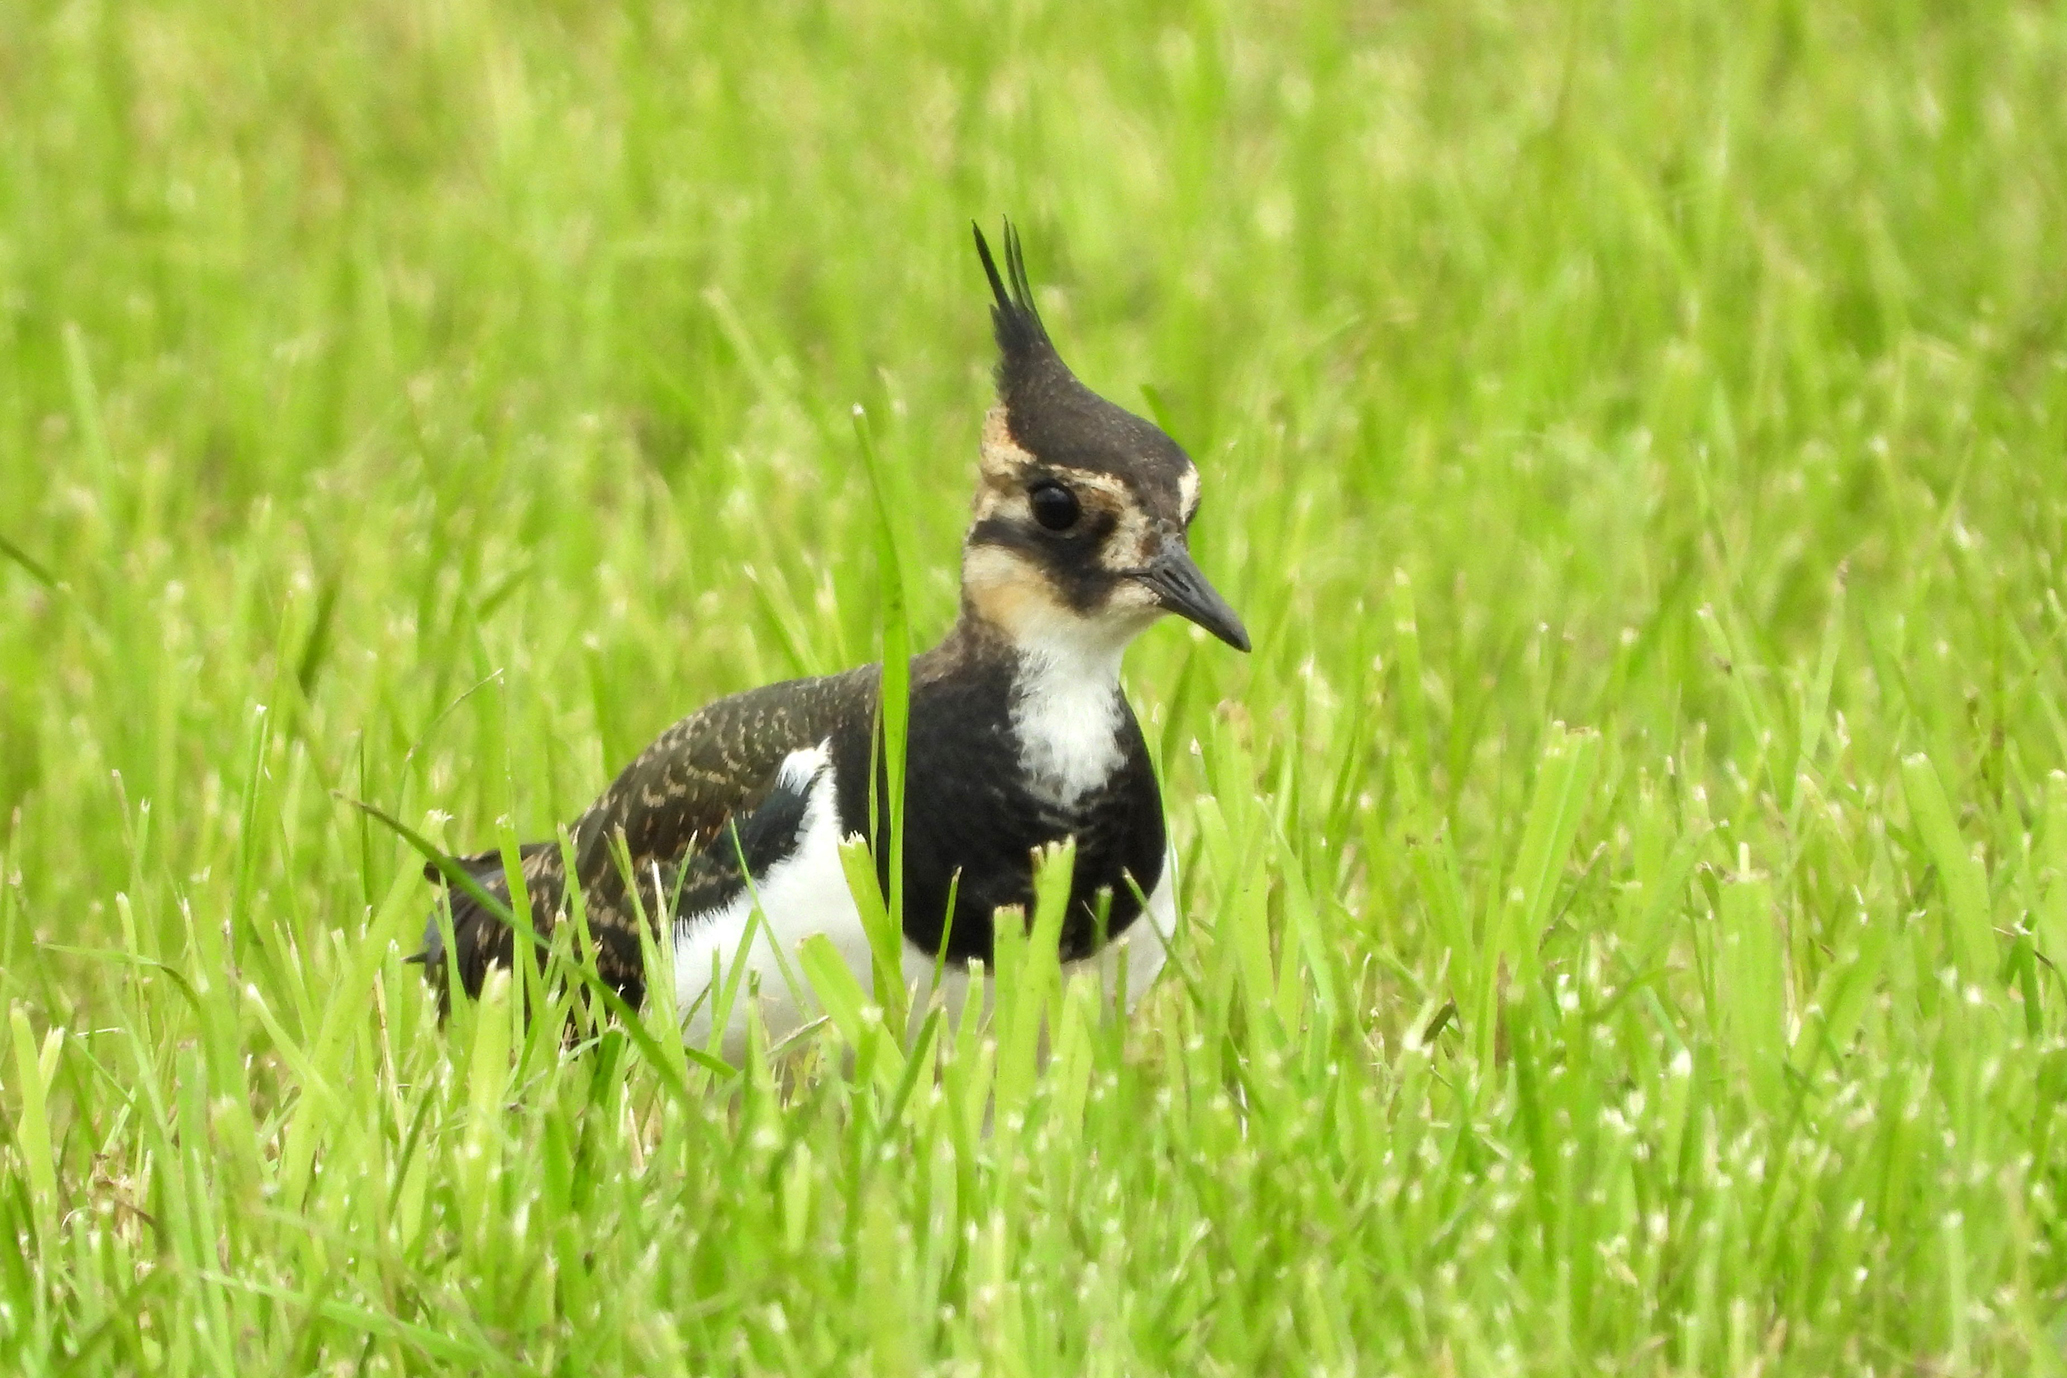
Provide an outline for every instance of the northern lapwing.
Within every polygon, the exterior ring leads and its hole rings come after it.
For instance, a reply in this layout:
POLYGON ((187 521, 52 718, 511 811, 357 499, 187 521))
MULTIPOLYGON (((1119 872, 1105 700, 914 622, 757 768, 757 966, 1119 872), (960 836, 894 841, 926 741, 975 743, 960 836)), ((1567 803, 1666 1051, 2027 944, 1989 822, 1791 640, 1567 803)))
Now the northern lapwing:
MULTIPOLYGON (((1036 309, 1018 236, 1007 222, 1003 277, 979 228, 974 242, 993 295, 997 399, 983 421, 973 518, 962 546, 960 616, 940 643, 911 661, 904 848, 904 976, 927 997, 944 942, 945 1000, 959 1005, 969 960, 992 958, 994 917, 1007 905, 1032 913, 1032 855, 1040 844, 1076 838, 1074 882, 1060 943, 1065 964, 1097 963, 1109 984, 1124 949, 1130 1005, 1158 971, 1175 914, 1173 873, 1157 779, 1119 678, 1124 649, 1165 611, 1187 618, 1241 652, 1250 646, 1241 620, 1201 573, 1186 544, 1200 501, 1198 467, 1163 430, 1085 388, 1061 359, 1036 309)), ((778 683, 719 700, 670 727, 628 766, 569 830, 599 973, 636 1007, 647 989, 638 924, 672 943, 677 1005, 692 1044, 709 1041, 713 971, 730 973, 756 900, 767 920, 747 957, 771 1038, 807 1020, 783 975, 798 941, 825 933, 868 988, 871 951, 837 853, 842 838, 867 833, 881 668, 872 664, 837 675, 778 683)), ((514 937, 503 920, 463 893, 451 893, 451 953, 435 916, 426 931, 426 973, 443 995, 448 954, 466 993, 476 996, 489 969, 510 963, 514 937)), ((559 843, 519 849, 532 920, 542 938, 565 918, 568 876, 559 843)), ((509 895, 499 852, 459 859, 487 892, 509 895)), ((743 997, 734 1002, 724 1042, 737 1047, 747 1019, 743 997)))

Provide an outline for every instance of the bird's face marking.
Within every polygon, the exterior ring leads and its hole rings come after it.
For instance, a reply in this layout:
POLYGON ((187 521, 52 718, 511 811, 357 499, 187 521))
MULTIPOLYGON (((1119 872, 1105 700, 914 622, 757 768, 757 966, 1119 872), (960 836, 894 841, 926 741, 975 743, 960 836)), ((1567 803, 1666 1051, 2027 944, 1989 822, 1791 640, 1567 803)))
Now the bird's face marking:
POLYGON ((1197 469, 1159 430, 1160 445, 1136 462, 1124 454, 1070 455, 1077 463, 1047 458, 1018 440, 1006 407, 998 405, 986 417, 981 448, 981 474, 964 559, 964 590, 971 609, 1023 646, 1059 638, 1122 645, 1167 609, 1193 615, 1192 609, 1176 606, 1147 574, 1181 562, 1204 588, 1186 550, 1186 531, 1200 501, 1197 469))
MULTIPOLYGON (((1060 563, 1100 567, 1116 572, 1144 565, 1164 538, 1182 536, 1197 500, 1198 475, 1187 457, 1165 440, 1178 463, 1130 465, 1119 455, 1094 465, 1045 458, 1022 445, 1014 436, 1004 407, 996 406, 986 416, 981 453, 982 480, 974 504, 975 525, 995 521, 1030 537, 1039 532, 1048 548, 1071 555, 1060 563)), ((994 529, 995 537, 1011 533, 994 529)))
POLYGON ((1199 503, 1199 475, 1189 456, 1161 428, 1097 395, 1077 380, 1060 358, 1036 312, 1018 240, 1007 226, 1006 272, 1001 275, 979 231, 976 244, 993 291, 993 322, 999 345, 998 402, 986 416, 981 443, 980 479, 964 559, 964 598, 970 610, 1027 646, 1038 629, 1084 642, 1116 637, 1120 646, 1163 611, 1177 611, 1243 651, 1249 643, 1239 620, 1190 559, 1185 535, 1199 503))

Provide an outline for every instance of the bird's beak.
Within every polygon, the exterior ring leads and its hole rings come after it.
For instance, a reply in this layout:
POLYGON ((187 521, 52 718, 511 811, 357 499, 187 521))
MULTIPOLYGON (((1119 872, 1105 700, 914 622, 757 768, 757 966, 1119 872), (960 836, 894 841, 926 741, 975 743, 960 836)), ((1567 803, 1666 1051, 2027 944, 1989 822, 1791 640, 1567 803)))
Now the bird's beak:
POLYGON ((1131 572, 1154 591, 1161 606, 1197 624, 1238 651, 1249 652, 1252 643, 1237 614, 1205 578, 1180 538, 1166 541, 1149 564, 1131 572))

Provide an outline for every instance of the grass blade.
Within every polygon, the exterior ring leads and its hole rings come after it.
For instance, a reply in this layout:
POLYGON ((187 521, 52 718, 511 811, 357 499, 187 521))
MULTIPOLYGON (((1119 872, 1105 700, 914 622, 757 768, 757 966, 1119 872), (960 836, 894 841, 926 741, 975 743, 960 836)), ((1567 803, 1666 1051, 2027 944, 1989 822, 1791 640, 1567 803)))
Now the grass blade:
POLYGON ((1990 910, 1987 876, 1979 855, 1965 843, 1953 819, 1951 808, 1936 769, 1927 756, 1916 754, 1902 761, 1902 780, 1911 815, 1937 871, 1947 914, 1947 952, 1968 983, 1991 982, 1999 963, 1990 910))
MULTIPOLYGON (((857 404, 853 410, 854 430, 868 479, 875 515, 875 545, 878 563, 883 655, 879 698, 881 767, 880 774, 884 798, 872 817, 887 820, 887 835, 873 839, 879 857, 886 851, 887 909, 873 905, 863 909, 876 969, 876 992, 890 1028, 905 1030, 908 1020, 902 973, 904 880, 903 822, 909 706, 911 644, 903 570, 892 504, 865 410, 857 404)), ((876 776, 871 778, 871 800, 875 800, 876 776)))

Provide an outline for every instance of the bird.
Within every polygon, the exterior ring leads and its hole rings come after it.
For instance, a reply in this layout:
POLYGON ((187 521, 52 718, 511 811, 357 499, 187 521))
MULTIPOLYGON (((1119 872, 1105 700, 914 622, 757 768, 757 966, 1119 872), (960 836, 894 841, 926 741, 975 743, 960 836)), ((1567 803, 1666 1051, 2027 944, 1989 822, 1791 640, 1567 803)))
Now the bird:
MULTIPOLYGON (((1005 221, 1003 274, 979 225, 971 228, 992 298, 995 400, 982 419, 972 514, 961 549, 959 614, 940 642, 910 660, 903 850, 903 980, 960 1007, 974 961, 991 968, 996 923, 1029 921, 1036 849, 1072 837, 1077 851, 1058 952, 1066 972, 1095 969, 1111 990, 1124 956, 1129 1009, 1161 969, 1176 917, 1175 867, 1154 767, 1120 679, 1123 651, 1165 613, 1185 618, 1241 653, 1251 649, 1247 629, 1190 555, 1189 534, 1201 502, 1198 465, 1162 428, 1091 391, 1062 360, 1036 307, 1019 234, 1005 221)), ((796 943, 823 933, 864 986, 872 985, 871 949, 838 852, 842 841, 886 821, 887 791, 869 789, 880 764, 880 664, 777 683, 727 696, 676 722, 633 759, 558 841, 521 845, 517 863, 535 932, 544 940, 567 918, 571 882, 579 887, 598 975, 635 1009, 649 989, 639 930, 672 947, 675 1004, 689 1045, 710 1045, 717 980, 731 981, 743 939, 753 938, 743 958, 770 1039, 782 1039, 816 1016, 788 976, 796 943)), ((506 915, 448 885, 449 939, 435 908, 419 958, 447 1013, 453 984, 475 998, 492 968, 510 966, 515 938, 506 915)), ((501 851, 451 858, 503 907, 511 894, 501 851)), ((747 998, 734 998, 719 1038, 730 1052, 744 1045, 747 998)), ((890 886, 888 852, 877 858, 878 885, 890 886)))

